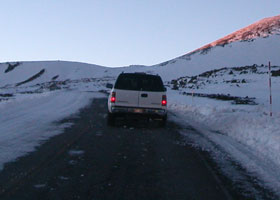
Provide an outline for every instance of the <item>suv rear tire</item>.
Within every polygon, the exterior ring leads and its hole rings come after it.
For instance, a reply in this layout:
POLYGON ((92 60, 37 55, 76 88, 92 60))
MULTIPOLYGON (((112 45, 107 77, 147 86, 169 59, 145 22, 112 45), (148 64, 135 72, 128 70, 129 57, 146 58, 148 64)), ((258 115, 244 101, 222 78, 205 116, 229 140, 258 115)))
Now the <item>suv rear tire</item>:
POLYGON ((113 114, 108 112, 107 115, 107 125, 112 126, 116 125, 115 124, 115 120, 116 116, 113 114))
POLYGON ((159 121, 159 125, 162 127, 165 127, 166 126, 167 116, 163 116, 165 117, 162 117, 160 123, 159 121))

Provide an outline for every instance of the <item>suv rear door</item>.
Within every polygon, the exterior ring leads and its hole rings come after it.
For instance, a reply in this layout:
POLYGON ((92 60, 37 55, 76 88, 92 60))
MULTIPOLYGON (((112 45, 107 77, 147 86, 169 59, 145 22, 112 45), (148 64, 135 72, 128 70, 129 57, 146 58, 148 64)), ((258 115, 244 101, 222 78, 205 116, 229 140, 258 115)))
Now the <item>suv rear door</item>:
POLYGON ((137 77, 134 76, 134 74, 120 74, 117 80, 115 85, 114 90, 116 94, 116 100, 115 105, 117 106, 134 107, 138 107, 139 103, 139 85, 137 77))
POLYGON ((162 96, 165 95, 165 92, 162 80, 161 79, 159 76, 151 75, 141 75, 139 78, 141 90, 139 94, 139 107, 152 108, 162 108, 162 103, 161 105, 162 100, 162 96))

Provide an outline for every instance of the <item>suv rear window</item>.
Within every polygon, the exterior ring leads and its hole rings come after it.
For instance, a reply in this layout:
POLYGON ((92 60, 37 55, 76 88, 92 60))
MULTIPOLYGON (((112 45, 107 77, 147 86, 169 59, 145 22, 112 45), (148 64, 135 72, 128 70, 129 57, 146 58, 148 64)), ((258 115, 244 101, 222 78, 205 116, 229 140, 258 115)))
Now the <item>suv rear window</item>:
POLYGON ((117 89, 132 90, 151 91, 157 92, 161 92, 165 91, 164 88, 163 83, 160 77, 159 76, 143 74, 136 74, 122 73, 124 74, 120 74, 116 82, 115 87, 117 89))

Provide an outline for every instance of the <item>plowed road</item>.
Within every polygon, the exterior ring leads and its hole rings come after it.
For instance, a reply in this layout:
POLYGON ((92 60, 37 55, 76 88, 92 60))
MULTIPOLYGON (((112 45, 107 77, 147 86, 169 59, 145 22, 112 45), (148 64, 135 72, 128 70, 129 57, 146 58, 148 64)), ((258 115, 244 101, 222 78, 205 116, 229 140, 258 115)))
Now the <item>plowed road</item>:
POLYGON ((71 127, 65 129, 64 133, 54 137, 44 143, 34 152, 11 163, 6 164, 4 169, 0 173, 0 199, 49 199, 53 200, 58 199, 130 199, 135 200, 154 199, 152 200, 163 199, 244 199, 238 192, 231 188, 231 182, 217 171, 207 154, 182 143, 182 137, 177 131, 181 128, 173 122, 168 121, 165 128, 161 128, 156 123, 143 120, 131 119, 124 120, 120 119, 115 127, 108 127, 106 121, 106 99, 95 99, 90 106, 82 110, 78 117, 67 119, 62 122, 73 122, 71 127))

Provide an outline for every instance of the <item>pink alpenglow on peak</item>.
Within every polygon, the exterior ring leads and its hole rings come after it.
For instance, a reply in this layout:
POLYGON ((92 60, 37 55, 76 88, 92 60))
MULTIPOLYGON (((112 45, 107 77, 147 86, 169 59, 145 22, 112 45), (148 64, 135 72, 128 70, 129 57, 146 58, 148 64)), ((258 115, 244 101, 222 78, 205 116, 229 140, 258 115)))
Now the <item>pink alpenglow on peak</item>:
POLYGON ((278 34, 280 34, 280 15, 277 16, 265 18, 259 21, 239 30, 222 38, 193 51, 194 52, 210 48, 216 46, 221 46, 237 41, 246 41, 254 39, 260 37, 267 37, 271 35, 278 34))

